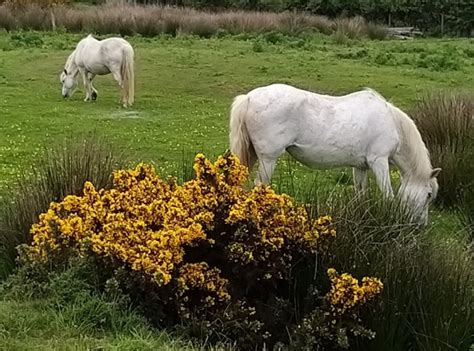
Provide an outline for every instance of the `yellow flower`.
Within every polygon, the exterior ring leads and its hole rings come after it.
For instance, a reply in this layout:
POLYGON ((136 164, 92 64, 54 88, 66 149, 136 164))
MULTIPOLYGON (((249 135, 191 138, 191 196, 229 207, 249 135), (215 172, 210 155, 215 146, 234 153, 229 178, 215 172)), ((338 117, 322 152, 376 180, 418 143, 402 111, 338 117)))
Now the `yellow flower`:
POLYGON ((381 293, 383 289, 383 284, 379 279, 371 277, 364 277, 362 280, 362 285, 360 285, 358 280, 347 273, 339 275, 334 268, 329 268, 327 273, 331 281, 331 288, 326 297, 333 309, 333 311, 340 315, 344 314, 347 311, 364 304, 371 300, 381 293))

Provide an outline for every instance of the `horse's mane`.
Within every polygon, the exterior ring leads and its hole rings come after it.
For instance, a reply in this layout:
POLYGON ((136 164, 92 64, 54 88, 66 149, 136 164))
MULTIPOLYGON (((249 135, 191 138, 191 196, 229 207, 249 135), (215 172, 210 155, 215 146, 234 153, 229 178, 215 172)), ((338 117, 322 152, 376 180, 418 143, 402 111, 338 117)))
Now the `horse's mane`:
POLYGON ((75 55, 76 51, 75 49, 68 57, 65 65, 65 69, 68 70, 69 70, 70 67, 75 55))
POLYGON ((393 117, 397 124, 401 138, 401 143, 397 152, 399 157, 405 165, 404 175, 409 178, 413 178, 425 181, 431 177, 432 169, 428 150, 422 139, 421 135, 412 119, 405 113, 398 108, 390 104, 393 117))

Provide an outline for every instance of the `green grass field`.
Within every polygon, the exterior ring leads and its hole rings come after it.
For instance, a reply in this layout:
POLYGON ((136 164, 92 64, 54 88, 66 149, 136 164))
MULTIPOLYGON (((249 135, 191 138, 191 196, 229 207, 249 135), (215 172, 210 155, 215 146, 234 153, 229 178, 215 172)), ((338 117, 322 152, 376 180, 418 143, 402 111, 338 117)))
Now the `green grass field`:
POLYGON ((168 351, 187 350, 195 350, 190 344, 173 339, 170 335, 150 330, 140 325, 136 325, 132 332, 124 333, 115 333, 99 331, 93 332, 84 332, 83 325, 73 325, 64 323, 63 315, 45 306, 45 301, 22 302, 7 301, 0 303, 0 350, 7 350, 99 350, 164 350, 168 351))
MULTIPOLYGON (((474 41, 465 39, 447 40, 424 39, 409 41, 340 41, 335 38, 314 35, 300 38, 290 38, 272 33, 258 37, 244 36, 204 39, 185 37, 129 38, 136 51, 136 105, 130 109, 120 108, 119 92, 111 76, 97 78, 95 84, 100 93, 96 103, 85 103, 81 84, 71 100, 63 100, 60 93, 59 75, 69 54, 82 35, 22 32, 10 34, 0 32, 0 193, 4 195, 19 172, 32 162, 42 148, 61 143, 74 135, 98 132, 107 136, 135 161, 153 161, 162 174, 178 174, 197 151, 213 157, 225 151, 228 145, 228 111, 233 97, 259 86, 277 82, 288 83, 304 89, 332 94, 345 94, 364 87, 372 87, 404 110, 410 111, 421 94, 431 91, 461 90, 474 92, 474 41)), ((7 301, 0 303, 0 350, 5 344, 8 350, 41 349, 119 349, 129 345, 129 349, 178 349, 164 337, 148 335, 146 329, 137 331, 136 337, 104 334, 94 336, 78 333, 73 326, 62 327, 54 313, 37 303, 7 301), (41 325, 43 329, 31 331, 41 325)), ((320 180, 335 183, 346 178, 347 170, 313 172, 292 163, 291 177, 304 186, 315 173, 320 180)), ((453 214, 440 212, 436 215, 438 223, 451 222, 453 214)), ((289 173, 287 163, 280 162, 280 179, 289 173)))
POLYGON ((59 75, 69 54, 81 35, 21 33, 14 35, 0 34, 0 88, 1 92, 0 109, 2 120, 0 146, 0 182, 4 188, 17 173, 20 166, 31 162, 40 148, 57 143, 74 134, 97 131, 110 137, 131 154, 133 160, 152 160, 167 173, 179 169, 184 161, 190 160, 195 152, 204 152, 211 157, 222 153, 228 146, 228 109, 234 96, 259 86, 276 82, 289 83, 305 89, 333 94, 343 94, 365 87, 372 87, 404 109, 409 110, 419 95, 427 91, 458 89, 474 91, 474 42, 466 40, 421 40, 402 42, 391 41, 383 42, 356 41, 337 46, 330 37, 313 37, 292 39, 276 35, 259 38, 230 38, 205 40, 190 37, 176 38, 162 37, 150 39, 130 38, 136 50, 136 104, 132 109, 124 110, 118 105, 119 92, 111 76, 99 77, 95 80, 99 95, 97 103, 84 103, 81 84, 71 100, 63 100, 60 94, 59 75))

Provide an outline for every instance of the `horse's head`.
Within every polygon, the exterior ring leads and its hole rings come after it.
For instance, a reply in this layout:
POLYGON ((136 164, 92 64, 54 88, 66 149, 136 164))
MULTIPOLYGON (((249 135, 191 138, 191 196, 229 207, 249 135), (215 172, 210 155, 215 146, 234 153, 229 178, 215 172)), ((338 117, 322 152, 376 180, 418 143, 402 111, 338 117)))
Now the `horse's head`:
POLYGON ((75 75, 65 69, 64 69, 60 76, 60 82, 62 86, 62 96, 65 98, 72 96, 73 93, 75 89, 75 75))
POLYGON ((438 191, 438 187, 437 176, 441 170, 441 168, 436 168, 431 171, 431 175, 427 180, 423 181, 418 180, 414 181, 409 180, 404 184, 402 185, 403 195, 402 195, 413 207, 413 217, 419 224, 425 226, 428 222, 428 215, 429 205, 433 202, 437 195, 438 191))

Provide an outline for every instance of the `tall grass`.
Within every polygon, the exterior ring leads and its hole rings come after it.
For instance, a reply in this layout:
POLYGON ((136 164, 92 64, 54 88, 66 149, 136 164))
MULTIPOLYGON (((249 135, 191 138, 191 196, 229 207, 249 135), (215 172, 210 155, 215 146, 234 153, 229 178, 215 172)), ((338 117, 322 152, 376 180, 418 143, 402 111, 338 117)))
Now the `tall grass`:
POLYGON ((35 164, 23 171, 10 193, 6 194, 1 201, 0 206, 0 279, 5 277, 14 269, 16 253, 16 245, 30 241, 29 231, 32 224, 38 220, 39 214, 45 212, 52 201, 57 201, 70 194, 81 194, 85 181, 91 181, 100 188, 111 186, 111 175, 113 170, 125 163, 122 153, 117 151, 107 139, 96 135, 91 136, 76 137, 51 149, 45 149, 35 164))
POLYGON ((443 168, 438 178, 440 188, 437 202, 448 208, 460 208, 467 225, 474 231, 474 95, 465 93, 449 92, 445 93, 427 94, 421 98, 415 109, 413 116, 427 146, 430 151, 432 162, 435 166, 443 168))
POLYGON ((352 191, 342 192, 335 192, 323 186, 309 193, 312 198, 309 202, 310 209, 317 213, 331 213, 337 222, 337 237, 327 255, 320 260, 325 265, 318 269, 324 271, 328 267, 334 267, 339 271, 350 271, 356 276, 374 275, 380 277, 384 285, 382 301, 364 319, 369 327, 377 333, 375 340, 354 345, 352 349, 365 351, 378 350, 469 350, 474 330, 474 313, 471 307, 474 305, 474 278, 472 249, 463 237, 459 239, 455 228, 450 226, 421 229, 409 223, 410 214, 407 208, 397 200, 391 201, 369 197, 355 198, 352 191))
MULTIPOLYGON (((219 13, 200 11, 193 9, 156 6, 136 6, 123 4, 88 7, 78 7, 56 6, 51 9, 46 9, 34 4, 19 8, 4 3, 0 8, 0 26, 9 30, 29 29, 40 30, 53 30, 52 16, 55 20, 55 26, 71 32, 90 32, 100 34, 113 34, 129 35, 138 34, 146 36, 152 36, 163 33, 174 35, 181 33, 209 37, 222 32, 233 34, 244 33, 259 33, 275 31, 293 35, 308 31, 330 34, 339 31, 344 33, 351 38, 373 37, 377 28, 382 28, 374 24, 370 24, 360 17, 338 19, 332 20, 326 17, 294 12, 277 13, 244 11, 229 11, 219 13)), ((381 38, 380 33, 377 38, 381 38)))

